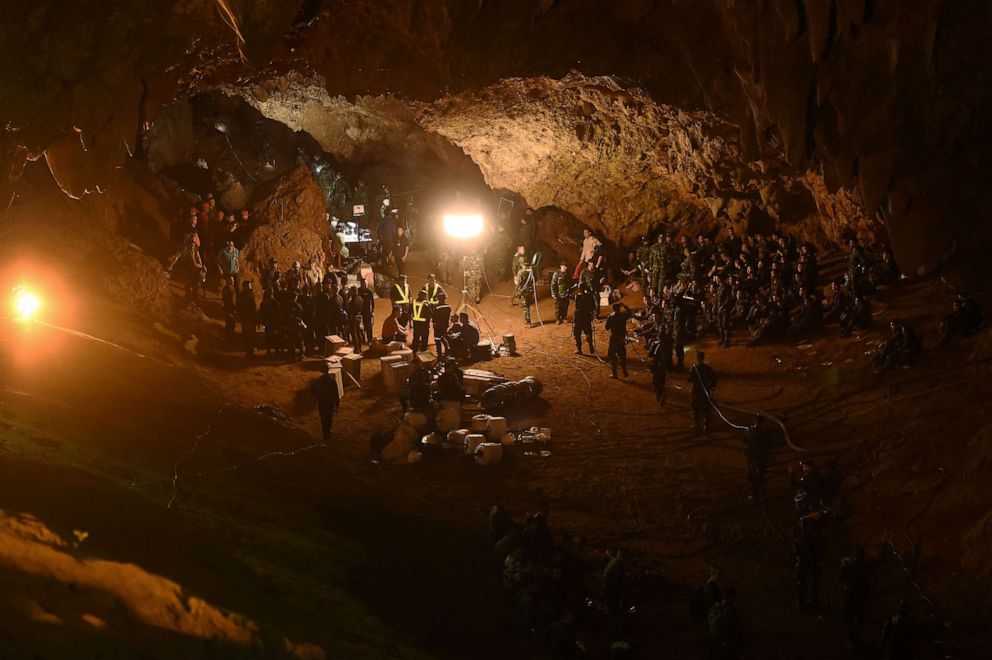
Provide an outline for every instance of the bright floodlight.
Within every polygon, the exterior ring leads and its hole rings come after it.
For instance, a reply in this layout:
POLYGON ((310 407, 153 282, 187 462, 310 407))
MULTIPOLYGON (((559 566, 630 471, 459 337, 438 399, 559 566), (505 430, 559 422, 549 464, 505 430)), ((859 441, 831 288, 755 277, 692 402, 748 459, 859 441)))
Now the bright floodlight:
POLYGON ((470 214, 466 215, 458 214, 446 214, 443 218, 444 230, 450 236, 463 239, 476 237, 483 231, 483 219, 481 215, 477 214, 470 214))
POLYGON ((26 320, 34 316, 41 306, 41 302, 37 295, 26 289, 22 288, 14 289, 14 295, 13 306, 18 318, 26 320))

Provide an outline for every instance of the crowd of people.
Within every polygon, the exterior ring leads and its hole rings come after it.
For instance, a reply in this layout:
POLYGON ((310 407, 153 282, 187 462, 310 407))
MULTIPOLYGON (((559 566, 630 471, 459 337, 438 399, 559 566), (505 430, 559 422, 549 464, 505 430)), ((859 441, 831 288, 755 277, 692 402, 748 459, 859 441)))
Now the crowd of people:
MULTIPOLYGON (((607 300, 607 358, 614 378, 628 376, 626 346, 638 336, 646 339, 648 364, 657 401, 664 403, 667 377, 685 370, 685 345, 692 340, 713 335, 724 348, 742 339, 748 346, 804 338, 832 327, 843 337, 873 325, 872 300, 879 287, 895 285, 903 278, 891 252, 885 250, 872 259, 855 239, 849 242, 846 272, 822 293, 817 248, 778 232, 740 236, 730 227, 722 238, 676 236, 662 233, 631 248, 622 263, 612 264, 605 244, 587 228, 576 265, 561 261, 548 280, 557 325, 571 321, 576 352, 596 354, 594 326, 607 300), (621 288, 643 291, 644 309, 636 312, 619 301, 621 288), (627 323, 640 322, 631 337, 627 323)), ((403 409, 431 415, 440 400, 462 401, 464 394, 457 358, 470 356, 481 336, 467 313, 453 310, 443 284, 452 281, 450 256, 435 246, 425 246, 437 271, 414 293, 405 270, 410 251, 409 228, 394 209, 383 206, 379 241, 367 256, 380 273, 394 266, 397 277, 388 281, 389 312, 376 333, 373 279, 342 271, 341 246, 333 248, 328 268, 320 259, 293 262, 287 270, 271 258, 261 273, 258 304, 254 281, 242 281, 239 246, 251 224, 251 213, 225 214, 210 196, 180 214, 171 231, 177 250, 167 270, 183 277, 189 301, 199 301, 205 284, 218 282, 227 338, 233 343, 240 323, 242 347, 251 356, 258 349, 300 361, 308 354, 325 355, 325 338, 339 334, 359 353, 375 341, 407 343, 416 354, 433 346, 440 359, 434 374, 417 364, 401 396, 403 409), (260 347, 255 335, 260 326, 265 334, 260 347)), ((616 658, 631 650, 626 623, 628 609, 623 552, 611 549, 595 598, 586 599, 588 567, 583 565, 567 532, 557 541, 551 532, 546 505, 519 525, 497 504, 490 517, 491 545, 498 579, 506 590, 518 632, 545 643, 554 657, 579 657, 584 651, 583 631, 590 606, 605 613, 611 653, 616 658)), ((486 263, 497 281, 509 276, 515 285, 511 301, 522 306, 525 324, 530 328, 540 274, 535 217, 528 212, 514 231, 499 225, 485 251, 470 262, 463 283, 470 302, 478 302, 486 263)), ((798 609, 818 612, 825 543, 823 529, 831 518, 822 480, 811 461, 803 460, 795 482, 793 541, 798 609)), ((721 585, 716 571, 690 604, 691 615, 702 626, 706 658, 740 658, 745 645, 733 588, 721 585)), ((852 647, 860 651, 873 571, 889 559, 886 551, 872 559, 859 547, 841 562, 842 623, 852 647)), ((908 321, 891 321, 891 336, 881 344, 872 363, 879 374, 914 362, 924 349, 921 339, 908 321)), ((700 350, 687 375, 696 430, 709 433, 717 375, 700 350)), ((748 494, 755 503, 763 503, 764 462, 768 440, 762 416, 744 431, 748 494)), ((941 325, 941 342, 972 336, 986 324, 985 314, 973 296, 961 292, 941 325)), ((893 658, 910 657, 915 627, 907 605, 884 623, 881 644, 893 658)), ((315 386, 326 442, 340 398, 326 375, 315 386)))

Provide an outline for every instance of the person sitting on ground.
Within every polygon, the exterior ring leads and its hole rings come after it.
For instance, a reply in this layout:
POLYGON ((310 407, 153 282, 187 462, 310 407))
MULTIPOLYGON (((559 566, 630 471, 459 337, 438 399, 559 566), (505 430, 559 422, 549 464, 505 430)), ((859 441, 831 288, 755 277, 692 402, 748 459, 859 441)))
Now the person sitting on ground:
POLYGON ((871 307, 867 298, 863 295, 857 294, 854 298, 849 308, 842 313, 840 317, 840 322, 843 336, 849 336, 857 329, 866 329, 871 326, 872 318, 871 307))
POLYGON ((396 341, 406 343, 406 327, 400 323, 402 308, 398 305, 394 305, 389 316, 384 320, 382 328, 382 338, 384 343, 387 343, 396 341))
POLYGON ((466 357, 472 348, 478 345, 480 338, 480 334, 478 329, 474 324, 470 322, 467 312, 462 312, 458 314, 458 322, 450 328, 446 337, 448 352, 455 357, 466 357))
POLYGON ((952 304, 952 312, 946 316, 941 325, 942 344, 957 338, 966 338, 971 336, 979 330, 985 321, 983 310, 977 301, 967 293, 962 292, 954 300, 952 304))
POLYGON ((873 364, 876 372, 880 374, 886 373, 897 366, 909 366, 917 360, 922 350, 922 344, 914 329, 904 322, 893 320, 890 324, 891 336, 880 347, 874 359, 873 364))

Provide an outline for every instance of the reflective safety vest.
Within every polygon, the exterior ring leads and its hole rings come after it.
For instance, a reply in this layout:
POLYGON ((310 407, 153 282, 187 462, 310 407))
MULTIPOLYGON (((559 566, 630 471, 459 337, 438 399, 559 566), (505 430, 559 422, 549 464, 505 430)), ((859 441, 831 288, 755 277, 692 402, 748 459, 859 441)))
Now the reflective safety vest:
POLYGON ((424 308, 429 304, 427 300, 423 301, 412 301, 412 307, 413 315, 412 317, 414 321, 422 321, 426 322, 428 320, 424 313, 424 308))
POLYGON ((396 301, 399 304, 407 304, 409 301, 409 286, 410 285, 406 284, 401 287, 398 283, 394 285, 401 297, 396 301))
POLYGON ((427 300, 432 304, 436 304, 438 295, 441 291, 440 285, 436 284, 432 285, 429 283, 425 285, 424 290, 427 296, 427 300))

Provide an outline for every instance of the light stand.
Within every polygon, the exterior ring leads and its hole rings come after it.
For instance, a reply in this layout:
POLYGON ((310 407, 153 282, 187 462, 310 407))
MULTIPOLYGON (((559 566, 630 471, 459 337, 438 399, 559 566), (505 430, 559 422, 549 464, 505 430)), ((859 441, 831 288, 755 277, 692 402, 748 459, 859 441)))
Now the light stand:
POLYGON ((496 349, 495 335, 495 331, 490 323, 483 313, 477 307, 468 301, 467 273, 465 267, 469 259, 468 255, 461 257, 462 267, 462 280, 461 299, 455 311, 456 315, 467 310, 474 314, 477 326, 478 326, 481 319, 489 330, 490 340, 494 350, 496 349))

